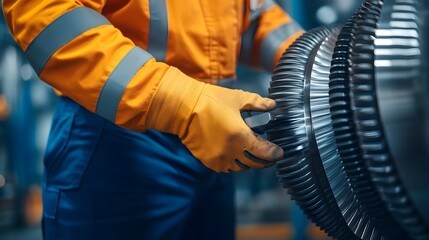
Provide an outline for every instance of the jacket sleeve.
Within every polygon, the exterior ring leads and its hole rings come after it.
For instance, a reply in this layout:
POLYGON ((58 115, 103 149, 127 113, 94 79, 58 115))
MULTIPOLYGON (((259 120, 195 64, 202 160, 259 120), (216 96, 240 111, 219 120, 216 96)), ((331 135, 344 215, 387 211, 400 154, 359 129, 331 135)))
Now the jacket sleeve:
POLYGON ((145 119, 150 103, 159 83, 162 79, 176 76, 170 76, 167 72, 170 66, 156 61, 149 53, 138 47, 129 39, 123 36, 120 30, 115 27, 100 13, 107 0, 63 0, 59 1, 45 0, 3 0, 3 11, 10 30, 15 40, 24 51, 30 63, 42 80, 91 111, 123 127, 138 131, 145 131, 145 119))
POLYGON ((276 4, 273 0, 249 0, 247 6, 247 13, 244 18, 247 19, 247 27, 242 36, 242 42, 240 54, 240 64, 246 65, 251 67, 262 68, 267 71, 271 72, 279 60, 282 54, 298 37, 302 35, 304 31, 288 14, 284 12, 282 8, 276 4))

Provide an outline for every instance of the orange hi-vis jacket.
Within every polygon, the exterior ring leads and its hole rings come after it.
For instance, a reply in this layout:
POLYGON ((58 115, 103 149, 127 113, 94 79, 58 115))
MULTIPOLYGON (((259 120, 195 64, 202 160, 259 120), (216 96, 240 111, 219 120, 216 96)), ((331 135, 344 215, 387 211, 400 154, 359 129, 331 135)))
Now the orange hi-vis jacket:
POLYGON ((236 66, 239 62, 271 71, 282 53, 302 32, 301 28, 276 4, 271 0, 101 0, 3 0, 3 9, 5 17, 13 36, 23 50, 34 69, 42 80, 91 111, 123 127, 139 131, 145 130, 145 120, 146 114, 158 85, 165 77, 179 80, 185 74, 198 80, 214 84, 225 79, 234 79, 236 66), (181 71, 167 71, 171 68, 176 68, 181 71))

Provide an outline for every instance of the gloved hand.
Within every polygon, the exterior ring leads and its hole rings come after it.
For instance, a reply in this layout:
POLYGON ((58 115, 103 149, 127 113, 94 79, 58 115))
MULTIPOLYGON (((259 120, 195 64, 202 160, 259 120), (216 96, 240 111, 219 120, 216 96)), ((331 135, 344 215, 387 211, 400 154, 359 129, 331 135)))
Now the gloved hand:
POLYGON ((154 96, 146 117, 146 127, 160 131, 178 135, 182 141, 192 153, 196 157, 207 167, 217 172, 240 171, 251 168, 263 168, 271 165, 283 157, 283 150, 278 146, 256 135, 245 123, 241 116, 240 111, 245 110, 269 110, 275 107, 275 100, 263 98, 256 94, 237 90, 233 90, 199 82, 187 76, 172 66, 167 72, 160 84, 154 96))

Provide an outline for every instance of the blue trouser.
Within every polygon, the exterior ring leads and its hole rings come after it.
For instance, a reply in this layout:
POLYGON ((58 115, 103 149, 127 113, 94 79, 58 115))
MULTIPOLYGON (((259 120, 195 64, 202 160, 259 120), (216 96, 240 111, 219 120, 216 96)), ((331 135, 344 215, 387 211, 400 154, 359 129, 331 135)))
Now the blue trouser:
POLYGON ((52 126, 44 161, 45 166, 44 191, 44 235, 46 240, 56 239, 60 240, 113 239, 233 239, 235 223, 232 176, 225 174, 218 174, 205 167, 200 161, 193 157, 177 136, 153 131, 139 133, 123 129, 91 113, 68 98, 61 97, 54 114, 52 126))

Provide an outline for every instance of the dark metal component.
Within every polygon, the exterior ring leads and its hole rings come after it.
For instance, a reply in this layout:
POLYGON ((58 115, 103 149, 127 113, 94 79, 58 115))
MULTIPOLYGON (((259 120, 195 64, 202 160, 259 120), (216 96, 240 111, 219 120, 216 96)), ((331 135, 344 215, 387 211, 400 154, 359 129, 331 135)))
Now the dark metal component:
POLYGON ((273 111, 245 119, 249 126, 258 131, 265 130, 269 140, 281 146, 285 152, 285 158, 277 163, 277 173, 284 186, 312 221, 334 238, 345 239, 429 239, 429 191, 428 187, 429 176, 426 172, 429 168, 429 87, 427 70, 423 64, 428 64, 428 53, 421 36, 428 36, 429 31, 423 27, 418 12, 418 0, 386 0, 386 5, 380 0, 367 0, 340 30, 335 28, 320 28, 309 31, 291 45, 283 55, 273 74, 268 96, 277 101, 277 107, 273 111))
POLYGON ((375 85, 379 114, 383 129, 385 139, 398 174, 405 189, 412 202, 425 222, 425 226, 429 226, 429 190, 428 186, 429 178, 427 171, 429 167, 429 135, 422 129, 429 128, 429 123, 425 117, 429 110, 428 101, 423 98, 429 93, 423 90, 426 80, 423 75, 422 48, 423 39, 420 32, 425 29, 421 26, 421 17, 417 11, 422 7, 417 1, 387 1, 384 5, 376 34, 375 47, 375 85))
POLYGON ((331 236, 342 239, 382 239, 380 235, 354 196, 348 185, 346 176, 342 170, 341 163, 337 154, 329 114, 328 84, 330 63, 335 41, 339 32, 337 28, 331 29, 318 29, 308 32, 298 40, 286 51, 273 74, 269 96, 277 101, 277 108, 271 113, 276 117, 267 131, 269 140, 281 146, 285 151, 286 158, 278 163, 277 170, 279 177, 288 191, 311 219, 331 236))
POLYGON ((254 131, 258 133, 263 133, 266 129, 270 121, 275 120, 270 112, 266 112, 264 113, 263 113, 251 116, 244 119, 245 123, 254 131))
POLYGON ((374 183, 384 202, 395 219, 413 239, 429 239, 428 230, 415 206, 411 200, 402 183, 391 154, 390 147, 386 141, 385 134, 379 113, 379 109, 376 92, 377 93, 375 77, 375 44, 377 24, 380 16, 381 4, 380 7, 368 14, 366 18, 358 23, 359 27, 356 31, 355 43, 352 56, 352 69, 351 100, 354 120, 358 133, 359 140, 365 162, 374 183))
POLYGON ((309 104, 307 105, 311 111, 311 125, 313 126, 316 144, 315 146, 318 150, 329 184, 344 218, 347 222, 350 229, 359 237, 363 239, 381 239, 381 235, 376 227, 374 222, 368 215, 362 207, 359 199, 356 198, 348 183, 347 176, 344 171, 335 141, 335 136, 333 132, 329 101, 329 79, 332 56, 339 31, 329 36, 323 43, 319 50, 312 69, 311 80, 308 85, 309 91, 309 104))
POLYGON ((331 66, 331 70, 329 86, 330 108, 333 128, 336 139, 336 146, 349 181, 350 187, 356 196, 365 211, 374 221, 377 227, 387 239, 406 239, 405 234, 393 218, 377 191, 372 181, 364 163, 362 153, 353 120, 353 116, 350 101, 350 90, 349 86, 351 73, 351 59, 352 49, 354 45, 355 31, 358 27, 358 23, 366 19, 369 12, 373 11, 374 3, 366 2, 343 27, 337 41, 331 66))

